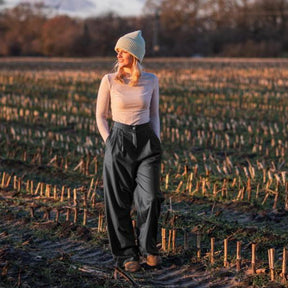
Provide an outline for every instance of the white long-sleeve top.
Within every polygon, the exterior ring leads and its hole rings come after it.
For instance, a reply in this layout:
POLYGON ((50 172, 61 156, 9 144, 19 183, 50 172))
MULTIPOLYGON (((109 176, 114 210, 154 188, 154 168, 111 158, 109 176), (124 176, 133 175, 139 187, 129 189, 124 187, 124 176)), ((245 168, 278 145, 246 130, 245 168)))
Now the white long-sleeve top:
POLYGON ((102 78, 98 92, 96 110, 96 118, 98 129, 104 141, 105 142, 110 133, 107 120, 109 113, 109 109, 111 106, 112 118, 113 121, 129 125, 138 125, 150 122, 155 133, 160 140, 159 98, 159 85, 157 76, 151 73, 146 72, 142 72, 141 76, 136 86, 128 86, 128 80, 123 83, 115 80, 116 73, 107 74, 102 78))

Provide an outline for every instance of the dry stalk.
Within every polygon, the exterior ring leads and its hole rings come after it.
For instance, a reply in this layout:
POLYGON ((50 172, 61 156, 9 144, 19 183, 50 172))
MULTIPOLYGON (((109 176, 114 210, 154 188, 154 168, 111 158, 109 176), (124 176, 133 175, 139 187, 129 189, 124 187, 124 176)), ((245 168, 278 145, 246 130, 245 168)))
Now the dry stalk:
POLYGON ((173 229, 172 232, 172 251, 175 252, 176 250, 176 229, 173 229))
POLYGON ((183 181, 181 180, 177 187, 176 192, 177 193, 179 193, 181 188, 183 184, 183 181))
POLYGON ((47 198, 50 198, 51 194, 50 195, 51 191, 51 185, 50 184, 46 184, 46 188, 45 195, 47 198))
POLYGON ((60 214, 60 210, 58 207, 56 210, 55 222, 59 222, 60 214))
POLYGON ((275 279, 275 275, 274 260, 275 249, 273 248, 272 248, 268 250, 268 258, 269 262, 270 276, 271 281, 274 281, 275 279))
POLYGON ((169 173, 167 173, 165 179, 165 190, 168 190, 169 184, 169 173))
POLYGON ((54 200, 58 200, 57 190, 57 186, 55 185, 54 184, 53 191, 53 196, 54 200))
POLYGON ((197 249, 197 260, 200 261, 201 257, 201 235, 199 231, 197 231, 197 241, 196 245, 197 249))
POLYGON ((42 197, 44 194, 44 185, 46 184, 42 183, 41 182, 40 191, 40 196, 42 197))
POLYGON ((61 189, 61 193, 60 202, 63 202, 64 200, 65 186, 64 184, 61 189))
POLYGON ((86 226, 87 224, 87 216, 88 212, 87 208, 84 208, 83 211, 83 226, 86 226))
POLYGON ((77 223, 78 217, 78 208, 76 207, 73 208, 74 212, 74 221, 73 219, 74 224, 77 223))
POLYGON ((256 272, 256 244, 254 243, 252 243, 252 255, 251 264, 251 268, 252 274, 255 274, 256 272))
POLYGON ((67 200, 69 201, 71 198, 71 188, 68 188, 67 191, 67 200))
POLYGON ((241 242, 239 241, 237 241, 237 245, 236 258, 236 270, 238 273, 241 269, 241 242))
POLYGON ((77 190, 75 187, 73 190, 73 203, 75 204, 72 204, 76 206, 77 204, 77 190))
POLYGON ((228 239, 226 239, 228 238, 224 239, 224 267, 229 267, 228 258, 228 239))
POLYGON ((282 282, 284 285, 287 281, 286 276, 288 275, 286 275, 287 259, 287 250, 285 246, 283 249, 282 265, 282 270, 281 274, 282 278, 282 282))
POLYGON ((288 182, 286 182, 285 189, 285 210, 288 211, 288 182))
POLYGON ((66 207, 66 221, 69 221, 70 219, 70 207, 66 207))
POLYGON ((251 200, 251 178, 249 177, 247 181, 247 187, 246 188, 248 201, 250 202, 251 200))
POLYGON ((103 232, 104 231, 103 226, 103 221, 104 217, 103 214, 99 214, 98 221, 98 232, 103 232))
POLYGON ((92 178, 90 184, 88 191, 88 193, 87 197, 89 198, 93 187, 94 182, 94 178, 92 178))
POLYGON ((14 176, 13 179, 13 189, 16 190, 17 190, 17 176, 14 176))
POLYGON ((170 251, 171 251, 171 247, 172 237, 172 231, 173 230, 169 229, 168 240, 168 245, 167 250, 170 251))
POLYGON ((39 189, 40 191, 41 183, 41 182, 38 182, 34 195, 38 195, 39 189))
POLYGON ((215 239, 216 238, 212 237, 210 243, 211 243, 210 258, 210 262, 212 266, 215 262, 214 255, 214 253, 215 239))
POLYGON ((162 240, 162 250, 165 251, 166 251, 166 230, 167 229, 163 228, 161 230, 161 234, 162 238, 161 236, 162 240))

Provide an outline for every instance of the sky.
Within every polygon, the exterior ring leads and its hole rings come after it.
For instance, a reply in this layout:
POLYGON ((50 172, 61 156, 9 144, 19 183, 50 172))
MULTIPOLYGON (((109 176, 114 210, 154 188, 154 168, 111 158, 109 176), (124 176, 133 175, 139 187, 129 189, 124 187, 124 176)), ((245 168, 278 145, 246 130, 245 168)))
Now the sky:
MULTIPOLYGON (((72 16, 85 17, 102 15, 104 13, 113 12, 121 16, 136 16, 141 15, 145 0, 42 0, 45 4, 50 3, 48 4, 55 5, 60 4, 60 9, 58 10, 60 14, 68 14, 72 16)), ((31 3, 39 2, 41 0, 4 0, 5 6, 10 8, 22 2, 28 1, 31 3)))

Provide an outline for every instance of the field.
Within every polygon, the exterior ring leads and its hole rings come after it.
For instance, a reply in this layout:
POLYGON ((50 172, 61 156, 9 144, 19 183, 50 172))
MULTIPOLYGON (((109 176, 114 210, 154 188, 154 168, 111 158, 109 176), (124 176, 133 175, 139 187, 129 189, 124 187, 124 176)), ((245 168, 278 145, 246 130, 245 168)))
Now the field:
POLYGON ((281 59, 146 59, 145 69, 158 75, 160 84, 160 100, 161 132, 163 156, 161 170, 161 188, 165 197, 159 227, 159 245, 163 258, 163 266, 150 270, 143 262, 141 272, 130 274, 114 268, 108 244, 103 206, 102 162, 105 147, 96 128, 95 111, 97 91, 102 76, 111 71, 114 59, 86 59, 2 58, 0 64, 0 287, 198 287, 287 287, 288 199, 288 181, 287 177, 288 159, 288 61, 281 59))

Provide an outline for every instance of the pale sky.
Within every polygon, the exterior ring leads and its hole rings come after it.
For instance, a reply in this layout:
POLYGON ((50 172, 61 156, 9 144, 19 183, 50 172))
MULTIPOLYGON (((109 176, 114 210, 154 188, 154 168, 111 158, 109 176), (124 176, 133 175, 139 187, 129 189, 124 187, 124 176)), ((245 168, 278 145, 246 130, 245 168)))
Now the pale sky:
MULTIPOLYGON (((74 13, 70 13, 71 16, 78 16, 82 17, 91 16, 97 16, 100 14, 106 13, 111 11, 121 16, 133 16, 133 15, 137 16, 142 14, 142 9, 146 0, 105 0, 107 1, 99 0, 87 0, 89 2, 95 5, 95 8, 84 9, 82 10, 76 10, 80 12, 74 13)), ((39 2, 39 0, 4 0, 6 7, 12 7, 18 4, 18 3, 27 1, 32 3, 39 2)), ((55 4, 60 3, 66 3, 62 5, 67 7, 70 0, 41 0, 45 3, 51 3, 55 4)), ((71 0, 71 3, 76 2, 78 6, 86 0, 80 0, 71 0)), ((59 13, 63 13, 62 9, 59 13)))

